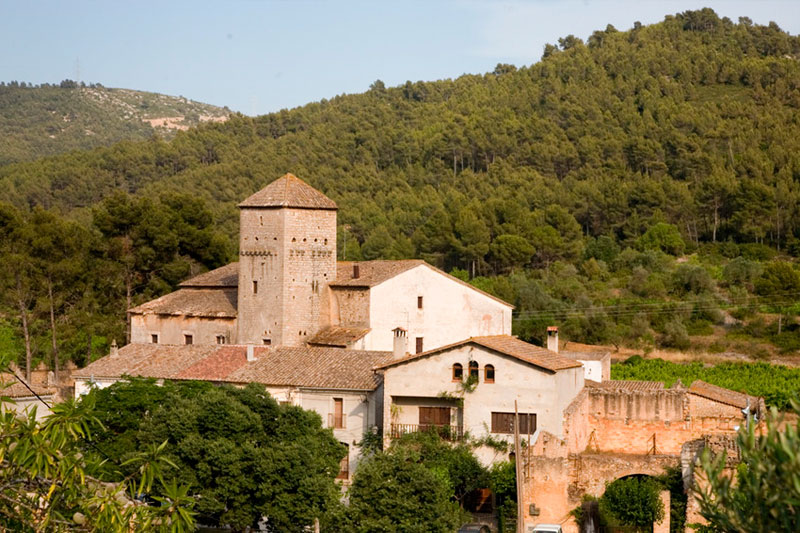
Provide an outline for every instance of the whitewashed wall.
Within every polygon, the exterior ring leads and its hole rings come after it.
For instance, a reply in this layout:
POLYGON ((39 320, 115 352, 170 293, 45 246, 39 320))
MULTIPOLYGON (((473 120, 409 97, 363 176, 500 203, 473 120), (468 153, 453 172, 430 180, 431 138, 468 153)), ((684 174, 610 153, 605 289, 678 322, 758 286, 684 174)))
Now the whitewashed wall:
POLYGON ((370 331, 365 338, 365 349, 391 351, 393 347, 393 329, 399 326, 408 330, 408 352, 415 353, 415 338, 422 337, 424 351, 450 344, 475 336, 511 334, 511 307, 473 289, 425 265, 420 265, 374 287, 370 291, 370 331), (423 309, 417 309, 417 296, 423 296, 423 309))

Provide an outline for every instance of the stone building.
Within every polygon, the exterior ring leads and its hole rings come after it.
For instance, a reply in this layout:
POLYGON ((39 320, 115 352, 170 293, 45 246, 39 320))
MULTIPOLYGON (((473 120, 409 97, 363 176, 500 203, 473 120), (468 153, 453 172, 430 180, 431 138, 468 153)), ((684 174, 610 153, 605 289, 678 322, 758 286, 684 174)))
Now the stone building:
MULTIPOLYGON (((235 385, 261 382, 278 401, 315 410, 350 451, 340 476, 347 480, 359 458, 358 443, 367 431, 381 432, 385 443, 405 433, 431 429, 454 441, 468 436, 478 442, 511 442, 516 421, 526 445, 522 478, 525 524, 560 523, 568 533, 578 530, 570 515, 584 494, 602 495, 606 483, 630 475, 660 475, 665 467, 678 465, 683 444, 732 433, 751 416, 763 412, 763 400, 699 382, 665 389, 661 382, 611 382, 609 350, 573 343, 559 344, 557 327, 548 328, 547 349, 531 345, 511 336, 512 306, 419 260, 350 262, 336 261, 336 203, 289 173, 240 203, 240 260, 183 282, 177 291, 130 309, 131 343, 73 373, 76 396, 134 375, 164 380, 198 379, 235 385)), ((476 451, 485 464, 507 458, 496 446, 482 445, 476 451)), ((670 530, 662 522, 656 531, 670 530)))

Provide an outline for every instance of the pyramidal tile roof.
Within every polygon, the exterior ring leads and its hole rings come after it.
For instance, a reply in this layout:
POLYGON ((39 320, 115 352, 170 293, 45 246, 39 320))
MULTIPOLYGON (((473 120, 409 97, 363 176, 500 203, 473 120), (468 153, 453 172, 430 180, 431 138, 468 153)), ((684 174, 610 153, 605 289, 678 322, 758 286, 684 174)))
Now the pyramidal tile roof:
POLYGON ((238 207, 255 207, 270 208, 279 207, 336 210, 337 206, 335 202, 291 173, 287 173, 240 203, 238 207))

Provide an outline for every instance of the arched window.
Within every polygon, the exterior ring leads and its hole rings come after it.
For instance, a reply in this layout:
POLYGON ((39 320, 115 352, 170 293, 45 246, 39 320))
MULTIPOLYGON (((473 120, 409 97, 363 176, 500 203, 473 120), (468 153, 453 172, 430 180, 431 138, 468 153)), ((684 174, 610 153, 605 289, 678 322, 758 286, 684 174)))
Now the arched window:
POLYGON ((474 379, 477 383, 477 381, 479 377, 479 366, 477 362, 475 361, 470 361, 469 366, 469 375, 470 379, 474 379))
POLYGON ((494 383, 495 377, 495 369, 493 365, 487 364, 484 368, 484 383, 494 383))
POLYGON ((454 363, 452 369, 452 381, 459 381, 459 382, 463 380, 463 366, 459 363, 454 363))

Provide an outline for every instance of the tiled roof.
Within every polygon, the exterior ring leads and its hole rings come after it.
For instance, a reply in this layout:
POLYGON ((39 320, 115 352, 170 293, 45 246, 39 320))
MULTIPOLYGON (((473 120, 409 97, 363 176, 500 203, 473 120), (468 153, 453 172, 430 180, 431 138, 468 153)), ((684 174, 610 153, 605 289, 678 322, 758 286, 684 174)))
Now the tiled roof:
POLYGON ((131 313, 144 314, 179 315, 204 317, 233 318, 237 317, 237 291, 234 287, 229 289, 215 288, 202 289, 196 288, 184 288, 138 306, 129 310, 131 313))
POLYGON ((73 377, 117 378, 125 375, 163 379, 172 379, 177 378, 179 374, 216 352, 221 347, 214 345, 187 345, 141 344, 133 343, 120 348, 115 356, 110 355, 97 360, 73 373, 73 377))
POLYGON ((596 382, 589 380, 586 381, 586 386, 590 388, 617 390, 622 390, 634 392, 648 392, 652 391, 665 390, 663 382, 655 381, 618 380, 609 380, 601 382, 596 382))
POLYGON ((607 347, 578 343, 570 341, 567 341, 559 351, 559 353, 567 357, 578 360, 601 360, 610 355, 610 351, 607 347))
POLYGON ((369 328, 341 327, 342 326, 330 326, 322 330, 309 340, 307 344, 314 345, 340 347, 346 347, 359 340, 365 336, 370 330, 369 328))
POLYGON ((333 287, 373 287, 417 266, 424 265, 439 274, 509 307, 514 308, 511 304, 486 292, 431 265, 423 260, 415 259, 407 260, 382 260, 355 262, 349 261, 341 261, 337 263, 337 280, 330 285, 333 287), (358 265, 359 277, 354 278, 354 265, 358 265))
POLYGON ((563 356, 555 352, 530 344, 508 335, 474 337, 455 343, 418 354, 409 355, 401 359, 393 359, 377 368, 386 368, 418 359, 455 348, 463 345, 472 343, 534 365, 541 368, 555 372, 564 369, 582 367, 581 363, 563 356))
POLYGON ((742 393, 721 387, 699 380, 695 380, 689 387, 688 392, 704 398, 743 409, 747 407, 748 403, 754 409, 758 407, 758 398, 742 393))
POLYGON ((189 279, 180 284, 181 287, 205 287, 212 288, 229 287, 234 288, 238 286, 238 262, 234 262, 222 267, 212 270, 189 279))
POLYGON ((287 173, 240 203, 238 207, 283 207, 337 210, 335 202, 303 181, 291 174, 287 173))
POLYGON ((379 284, 417 266, 427 264, 422 260, 412 259, 410 260, 382 260, 355 262, 349 261, 341 261, 337 262, 337 276, 336 281, 330 286, 365 287, 371 287, 379 284), (359 274, 358 278, 354 277, 354 266, 358 267, 359 274))
POLYGON ((391 352, 351 350, 339 348, 307 347, 278 347, 269 350, 266 356, 237 370, 227 377, 228 381, 243 383, 254 382, 276 386, 291 386, 334 389, 373 390, 378 386, 380 378, 373 372, 373 367, 383 363, 391 358, 391 352))
POLYGON ((255 382, 267 385, 356 390, 373 390, 377 387, 379 378, 373 373, 373 367, 391 358, 391 352, 348 350, 340 348, 305 347, 277 347, 271 348, 260 346, 254 348, 255 361, 247 362, 245 345, 183 345, 131 344, 119 349, 117 356, 106 356, 73 373, 75 378, 120 378, 127 375, 160 379, 193 379, 232 383, 244 383, 255 382))
POLYGON ((55 389, 36 384, 30 385, 30 389, 18 381, 16 377, 10 374, 0 374, 0 396, 15 398, 33 397, 35 395, 29 390, 31 389, 40 396, 45 397, 50 397, 56 393, 55 389))

